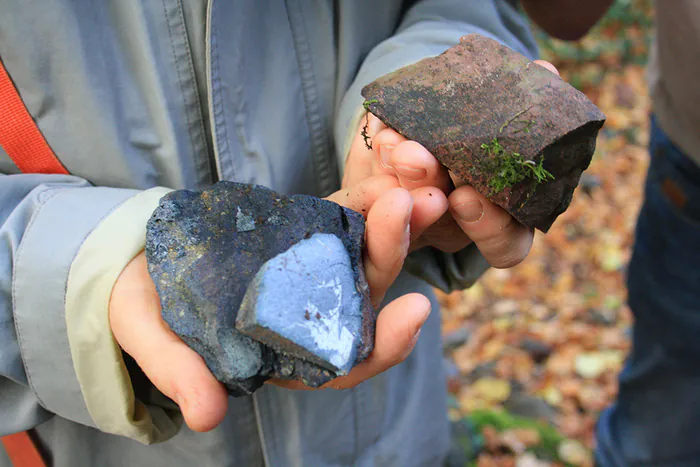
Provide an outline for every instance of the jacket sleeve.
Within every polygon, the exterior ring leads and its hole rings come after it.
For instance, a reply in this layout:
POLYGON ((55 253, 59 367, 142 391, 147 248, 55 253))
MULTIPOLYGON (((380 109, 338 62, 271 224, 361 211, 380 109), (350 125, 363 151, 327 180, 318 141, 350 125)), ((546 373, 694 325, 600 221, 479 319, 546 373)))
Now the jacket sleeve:
POLYGON ((125 265, 144 248, 145 240, 145 224, 166 189, 158 188, 144 191, 95 187, 79 177, 54 175, 0 174, 0 436, 29 429, 55 415, 107 432, 126 436, 145 443, 156 442, 172 436, 179 428, 181 415, 166 405, 136 398, 121 351, 112 336, 108 320, 108 304, 113 285, 125 265))
MULTIPOLYGON (((336 121, 336 137, 340 166, 342 167, 355 131, 364 115, 361 92, 363 87, 382 75, 430 56, 438 55, 448 48, 457 44, 462 36, 473 33, 477 33, 491 38, 532 59, 536 58, 537 48, 524 17, 506 0, 424 0, 418 2, 407 12, 395 34, 377 46, 368 54, 355 79, 342 101, 336 121)), ((406 270, 444 291, 468 288, 488 269, 488 264, 475 246, 471 245, 465 249, 453 254, 445 253, 433 248, 424 248, 409 255, 406 262, 406 270)))

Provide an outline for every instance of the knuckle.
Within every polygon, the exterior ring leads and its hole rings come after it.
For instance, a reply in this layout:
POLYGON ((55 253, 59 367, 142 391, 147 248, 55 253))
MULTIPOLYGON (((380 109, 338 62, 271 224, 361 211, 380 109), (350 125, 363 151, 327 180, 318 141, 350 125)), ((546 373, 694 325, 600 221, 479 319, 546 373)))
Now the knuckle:
POLYGON ((492 265, 494 268, 501 269, 507 269, 515 266, 521 263, 525 259, 525 255, 520 254, 520 252, 510 250, 512 251, 507 252, 499 259, 494 261, 492 265))
POLYGON ((530 248, 531 242, 531 237, 526 233, 520 230, 507 237, 502 237, 487 248, 491 255, 485 255, 493 267, 500 269, 506 269, 518 265, 526 258, 530 248))
POLYGON ((499 246, 509 241, 513 236, 515 231, 519 225, 512 216, 504 211, 500 211, 493 213, 489 213, 490 217, 484 218, 478 223, 482 224, 473 232, 467 232, 473 240, 482 244, 491 244, 499 246))

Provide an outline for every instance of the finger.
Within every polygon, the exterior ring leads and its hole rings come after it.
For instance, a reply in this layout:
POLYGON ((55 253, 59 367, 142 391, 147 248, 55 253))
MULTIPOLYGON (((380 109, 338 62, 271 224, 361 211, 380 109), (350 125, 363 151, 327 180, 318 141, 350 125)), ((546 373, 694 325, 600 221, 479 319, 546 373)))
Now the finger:
POLYGON ((384 141, 398 135, 394 130, 386 129, 379 133, 375 139, 384 160, 396 173, 402 186, 410 190, 426 186, 435 186, 447 193, 453 188, 447 169, 426 149, 416 141, 404 141, 394 145, 385 145, 384 141))
POLYGON ((536 60, 533 62, 547 69, 553 73, 559 76, 560 74, 557 69, 554 65, 546 61, 542 60, 536 60))
POLYGON ((362 213, 366 218, 374 202, 383 194, 390 190, 399 186, 398 180, 394 177, 389 175, 381 175, 368 178, 350 187, 338 191, 325 198, 352 210, 362 213))
POLYGON ((527 255, 532 244, 533 232, 518 222, 507 212, 489 201, 473 188, 466 185, 455 190, 449 197, 450 209, 456 222, 464 232, 468 236, 474 241, 482 254, 493 267, 500 268, 508 268, 520 263, 527 255))
POLYGON ((413 201, 409 192, 401 188, 394 188, 378 198, 368 213, 366 225, 366 238, 365 271, 373 304, 378 307, 388 287, 394 282, 402 267, 410 244, 410 222, 412 211, 413 201))
POLYGON ((391 160, 394 149, 407 140, 397 132, 389 128, 385 128, 376 135, 373 139, 373 159, 372 168, 373 174, 388 174, 395 175, 396 173, 391 160))
POLYGON ((375 346, 373 351, 368 358, 359 364, 346 376, 335 379, 324 386, 336 389, 344 389, 353 387, 362 382, 383 372, 405 360, 413 349, 417 341, 421 328, 429 316, 431 309, 430 301, 421 294, 409 294, 395 300, 386 306, 379 314, 376 325, 375 346))
POLYGON ((374 147, 373 141, 375 136, 386 127, 377 117, 370 113, 361 119, 345 161, 344 173, 342 186, 347 187, 352 186, 373 175, 374 151, 370 148, 374 147))
POLYGON ((437 188, 432 186, 428 186, 415 189, 410 192, 413 199, 413 206, 410 229, 412 242, 416 242, 421 237, 425 231, 436 223, 448 212, 449 204, 447 197, 444 192, 437 188))
POLYGON ((455 221, 452 213, 448 211, 439 219, 425 230, 419 238, 412 243, 410 251, 414 251, 426 246, 430 246, 447 253, 454 253, 463 249, 473 242, 455 221))
POLYGON ((225 416, 228 402, 226 390, 212 375, 202 358, 173 333, 161 317, 159 299, 153 283, 148 274, 145 255, 141 254, 134 259, 124 271, 115 285, 110 302, 110 321, 115 338, 123 350, 133 357, 149 379, 160 391, 179 405, 188 426, 195 431, 207 431, 218 425, 225 416))

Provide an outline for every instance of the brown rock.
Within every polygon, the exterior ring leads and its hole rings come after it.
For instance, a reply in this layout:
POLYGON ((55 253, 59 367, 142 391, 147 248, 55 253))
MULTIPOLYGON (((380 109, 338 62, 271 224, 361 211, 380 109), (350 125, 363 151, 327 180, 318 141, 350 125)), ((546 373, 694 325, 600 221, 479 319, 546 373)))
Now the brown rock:
POLYGON ((428 58, 382 77, 362 89, 366 108, 386 124, 407 138, 421 143, 460 180, 473 186, 481 193, 508 211, 523 224, 546 232, 558 216, 566 210, 582 173, 589 165, 595 148, 597 134, 606 118, 589 99, 553 73, 497 42, 479 35, 468 35, 458 44, 437 57, 428 58))

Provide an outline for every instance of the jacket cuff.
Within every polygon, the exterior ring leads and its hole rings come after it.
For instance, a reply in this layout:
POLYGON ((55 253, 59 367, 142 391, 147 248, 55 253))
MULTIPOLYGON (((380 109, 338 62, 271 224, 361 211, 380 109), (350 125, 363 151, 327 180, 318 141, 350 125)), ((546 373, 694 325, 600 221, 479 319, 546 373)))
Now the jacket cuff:
POLYGON ((112 289, 121 272, 145 247, 146 223, 163 195, 171 190, 155 188, 139 194, 126 201, 98 225, 84 241, 72 263, 68 278, 66 296, 66 328, 76 376, 85 404, 96 427, 102 431, 131 438, 146 444, 164 441, 175 435, 183 422, 180 414, 155 405, 147 405, 136 399, 131 380, 123 359, 120 347, 114 339, 110 327, 108 313, 112 289))
POLYGON ((427 247, 413 252, 407 256, 404 265, 406 271, 446 293, 469 288, 490 268, 489 264, 474 243, 455 253, 446 253, 431 247, 427 247))
POLYGON ((50 188, 39 194, 35 200, 37 206, 22 236, 21 243, 15 252, 12 291, 16 331, 28 382, 43 407, 60 416, 90 426, 95 426, 84 403, 80 386, 74 371, 64 314, 67 281, 71 264, 83 241, 100 221, 117 206, 134 195, 136 191, 83 186, 74 188, 50 188))

